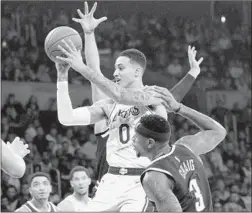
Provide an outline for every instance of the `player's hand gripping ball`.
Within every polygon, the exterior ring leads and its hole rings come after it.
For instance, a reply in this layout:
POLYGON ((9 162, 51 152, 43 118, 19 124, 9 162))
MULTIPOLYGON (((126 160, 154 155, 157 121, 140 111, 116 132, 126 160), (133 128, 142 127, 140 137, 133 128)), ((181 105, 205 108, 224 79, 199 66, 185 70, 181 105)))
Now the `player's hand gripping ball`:
POLYGON ((54 62, 61 62, 55 57, 58 56, 65 57, 64 53, 58 48, 59 43, 61 46, 62 44, 62 40, 64 39, 66 40, 71 39, 71 40, 77 49, 78 50, 82 50, 83 44, 81 37, 78 32, 74 29, 66 26, 61 26, 56 28, 55 28, 49 32, 45 40, 44 46, 47 56, 54 62))

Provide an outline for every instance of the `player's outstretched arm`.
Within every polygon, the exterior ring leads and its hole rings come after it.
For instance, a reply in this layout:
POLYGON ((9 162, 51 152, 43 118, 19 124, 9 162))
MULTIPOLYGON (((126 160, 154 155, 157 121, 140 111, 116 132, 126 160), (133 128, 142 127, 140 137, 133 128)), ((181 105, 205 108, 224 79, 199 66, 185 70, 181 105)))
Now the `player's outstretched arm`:
POLYGON ((195 57, 197 52, 195 49, 195 47, 191 47, 189 44, 188 49, 188 57, 190 66, 190 70, 189 71, 184 78, 177 83, 174 87, 170 89, 170 91, 174 97, 178 102, 181 102, 185 96, 191 88, 196 79, 200 72, 200 68, 198 63, 195 63, 195 57))
POLYGON ((222 141, 223 141, 226 135, 226 129, 220 124, 211 118, 199 112, 188 107, 178 103, 170 92, 166 89, 155 86, 155 89, 163 93, 164 100, 166 101, 166 106, 168 106, 167 111, 175 112, 186 118, 190 120, 198 126, 202 131, 195 135, 190 136, 186 136, 182 138, 175 143, 182 144, 186 146, 190 149, 197 155, 205 154, 213 149, 222 141))
POLYGON ((192 150, 196 155, 199 155, 204 154, 212 150, 221 142, 225 139, 226 135, 226 129, 219 123, 210 117, 199 112, 186 106, 182 105, 178 113, 179 114, 184 117, 185 117, 190 120, 202 130, 198 133, 194 135, 186 136, 180 139, 175 143, 180 144, 182 144, 186 146, 192 150))
POLYGON ((173 181, 164 174, 160 172, 152 171, 147 171, 142 181, 143 187, 148 198, 155 203, 158 212, 182 212, 182 209, 180 204, 177 198, 174 194, 172 190, 174 185, 173 181))
POLYGON ((13 141, 12 143, 7 145, 3 140, 1 140, 2 150, 2 160, 1 162, 3 171, 8 174, 12 177, 16 178, 20 178, 24 175, 26 168, 25 161, 24 163, 23 157, 24 157, 31 152, 28 148, 28 145, 23 143, 24 142, 20 141, 19 137, 16 137, 13 141))
POLYGON ((162 99, 163 95, 153 89, 153 87, 148 87, 144 89, 131 89, 127 88, 127 89, 123 88, 111 81, 105 77, 101 73, 92 70, 83 63, 82 57, 80 51, 78 51, 71 40, 68 40, 68 44, 64 39, 63 41, 65 48, 59 45, 59 47, 63 53, 68 57, 66 58, 58 56, 56 57, 64 63, 68 63, 71 67, 84 76, 90 81, 97 85, 103 92, 116 102, 127 105, 157 105, 163 103, 162 99))
POLYGON ((74 109, 73 109, 71 101, 69 96, 68 81, 68 71, 69 67, 68 65, 60 64, 56 63, 57 75, 57 110, 59 122, 63 125, 67 126, 80 125, 87 125, 95 123, 103 119, 105 115, 103 109, 100 107, 91 106, 89 107, 81 107, 74 109))
MULTIPOLYGON (((79 19, 75 18, 71 19, 74 21, 81 24, 85 36, 84 41, 85 39, 85 55, 87 66, 91 68, 93 70, 99 72, 101 72, 100 67, 100 59, 98 50, 95 38, 94 30, 99 24, 108 19, 105 17, 103 17, 99 19, 95 19, 94 16, 94 12, 96 11, 97 3, 95 2, 92 8, 89 13, 88 3, 86 2, 85 1, 84 6, 85 10, 83 14, 79 8, 77 11, 80 18, 79 19)), ((92 99, 93 103, 107 97, 95 84, 91 82, 92 95, 92 99)))

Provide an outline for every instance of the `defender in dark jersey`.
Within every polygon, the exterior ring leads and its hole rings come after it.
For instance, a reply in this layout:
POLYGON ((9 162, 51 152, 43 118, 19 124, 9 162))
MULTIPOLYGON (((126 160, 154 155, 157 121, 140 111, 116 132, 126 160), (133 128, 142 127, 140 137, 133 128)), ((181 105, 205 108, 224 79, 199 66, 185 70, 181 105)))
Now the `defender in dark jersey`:
POLYGON ((58 207, 56 207, 53 203, 49 202, 49 197, 52 190, 51 181, 50 176, 47 174, 42 172, 38 172, 31 175, 29 183, 30 183, 30 187, 29 189, 32 199, 24 204, 18 209, 14 212, 56 212, 60 211, 58 207))
POLYGON ((209 117, 190 108, 176 102, 171 93, 167 92, 167 103, 172 111, 178 112, 181 115, 189 119, 202 129, 198 134, 183 137, 172 146, 169 144, 170 132, 170 124, 164 119, 157 115, 151 115, 143 116, 136 128, 136 134, 133 139, 134 146, 139 156, 145 156, 152 160, 152 162, 141 176, 141 181, 144 189, 150 201, 154 203, 157 211, 172 212, 179 211, 190 212, 213 211, 212 202, 210 189, 207 177, 204 171, 203 165, 200 159, 199 155, 207 153, 216 147, 226 136, 226 130, 218 123, 209 117))

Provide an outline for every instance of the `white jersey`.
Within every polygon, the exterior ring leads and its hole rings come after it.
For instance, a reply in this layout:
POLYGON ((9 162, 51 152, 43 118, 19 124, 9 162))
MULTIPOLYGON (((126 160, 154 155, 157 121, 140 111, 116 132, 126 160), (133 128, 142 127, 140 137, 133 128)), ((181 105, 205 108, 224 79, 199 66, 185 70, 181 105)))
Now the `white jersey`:
POLYGON ((150 163, 149 159, 145 157, 137 157, 137 154, 132 144, 132 138, 135 133, 135 125, 139 122, 140 118, 144 115, 153 113, 149 107, 145 106, 131 106, 119 104, 114 104, 109 117, 108 121, 109 133, 109 137, 107 143, 107 161, 110 166, 118 167, 137 168, 143 168, 147 167, 150 163))
POLYGON ((61 203, 58 204, 58 206, 62 211, 66 211, 83 212, 87 210, 87 208, 88 204, 84 203, 84 202, 79 200, 75 198, 73 194, 68 196, 63 200, 62 199, 61 203))

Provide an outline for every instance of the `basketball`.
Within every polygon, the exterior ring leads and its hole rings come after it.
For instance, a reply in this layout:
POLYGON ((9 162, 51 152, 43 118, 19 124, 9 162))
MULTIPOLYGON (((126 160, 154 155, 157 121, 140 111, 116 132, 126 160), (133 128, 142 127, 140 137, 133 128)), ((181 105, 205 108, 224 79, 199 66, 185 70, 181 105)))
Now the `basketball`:
POLYGON ((60 49, 58 47, 59 43, 64 49, 65 45, 61 42, 64 38, 67 42, 69 38, 70 39, 78 50, 82 50, 82 47, 83 45, 81 37, 78 32, 74 29, 70 27, 65 26, 61 26, 56 28, 55 28, 49 32, 45 40, 44 47, 45 51, 47 55, 53 62, 57 62, 56 56, 64 56, 64 55, 60 49))

